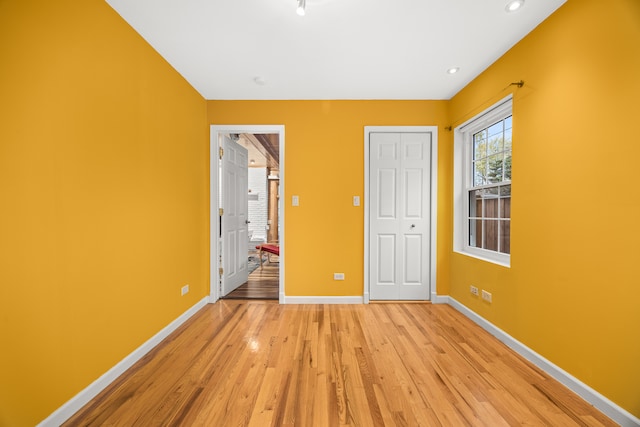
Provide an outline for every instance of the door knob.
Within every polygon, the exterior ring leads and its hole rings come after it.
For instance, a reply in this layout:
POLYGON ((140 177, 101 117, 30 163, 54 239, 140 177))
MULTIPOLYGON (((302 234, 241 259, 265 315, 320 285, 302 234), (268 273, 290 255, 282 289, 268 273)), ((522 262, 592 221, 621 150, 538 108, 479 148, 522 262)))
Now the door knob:
POLYGON ((411 224, 411 227, 409 228, 413 228, 412 229, 416 227, 416 225, 415 224, 411 224))

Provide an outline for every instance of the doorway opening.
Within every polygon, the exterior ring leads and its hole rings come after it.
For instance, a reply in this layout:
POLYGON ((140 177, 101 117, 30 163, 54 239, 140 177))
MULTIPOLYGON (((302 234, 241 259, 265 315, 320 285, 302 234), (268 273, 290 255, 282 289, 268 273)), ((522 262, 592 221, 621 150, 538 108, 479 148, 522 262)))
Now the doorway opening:
POLYGON ((211 194, 211 257, 210 261, 211 281, 211 302, 216 301, 220 298, 263 299, 273 299, 284 300, 284 242, 282 194, 284 190, 284 126, 244 125, 240 126, 212 125, 211 130, 210 190, 211 194), (282 248, 282 252, 278 255, 258 250, 263 244, 282 248))

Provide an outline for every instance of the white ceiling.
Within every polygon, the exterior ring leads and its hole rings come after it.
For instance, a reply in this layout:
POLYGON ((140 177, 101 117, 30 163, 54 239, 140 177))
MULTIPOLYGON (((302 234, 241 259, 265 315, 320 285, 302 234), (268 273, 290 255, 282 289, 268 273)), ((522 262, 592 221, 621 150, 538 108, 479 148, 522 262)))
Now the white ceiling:
POLYGON ((522 9, 514 13, 505 13, 506 0, 307 0, 306 16, 295 14, 296 0, 105 0, 144 38, 206 99, 230 100, 331 99, 449 99, 563 4, 567 0, 527 0, 522 9), (452 67, 460 67, 460 71, 452 76, 445 71, 452 67), (255 78, 262 79, 264 84, 257 84, 255 78))

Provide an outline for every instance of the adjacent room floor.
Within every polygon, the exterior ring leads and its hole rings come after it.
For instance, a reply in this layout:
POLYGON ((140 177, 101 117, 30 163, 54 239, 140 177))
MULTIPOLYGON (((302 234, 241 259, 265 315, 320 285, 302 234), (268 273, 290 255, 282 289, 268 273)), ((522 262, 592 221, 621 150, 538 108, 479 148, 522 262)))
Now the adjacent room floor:
MULTIPOLYGON (((262 268, 254 266, 256 268, 249 275, 248 281, 234 290, 224 297, 226 299, 256 299, 277 300, 279 289, 279 257, 275 255, 266 256, 266 253, 263 257, 263 263, 262 268)), ((257 263, 253 258, 257 259, 257 252, 250 253, 250 260, 257 263)))

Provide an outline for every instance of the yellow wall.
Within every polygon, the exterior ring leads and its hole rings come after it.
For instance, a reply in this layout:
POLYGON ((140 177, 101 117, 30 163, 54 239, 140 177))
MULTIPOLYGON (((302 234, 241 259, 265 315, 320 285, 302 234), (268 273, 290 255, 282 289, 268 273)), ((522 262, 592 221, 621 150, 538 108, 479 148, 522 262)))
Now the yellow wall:
MULTIPOLYGON (((364 218, 363 207, 352 207, 353 195, 364 196, 364 126, 387 125, 437 125, 441 134, 447 123, 446 101, 208 101, 209 123, 214 124, 281 124, 285 125, 285 205, 285 291, 287 296, 363 296, 364 218), (291 207, 291 195, 300 195, 300 207, 291 207), (345 272, 345 281, 333 281, 333 272, 345 272), (329 245, 332 250, 322 250, 322 245, 329 245)), ((446 196, 446 182, 443 178, 439 193, 443 198, 439 201, 444 213, 450 204, 446 196)), ((451 169, 446 153, 438 159, 440 175, 451 169)), ((443 223, 438 226, 439 235, 446 236, 447 215, 442 215, 443 223)), ((450 241, 445 237, 438 243, 446 248, 450 241)), ((438 276, 438 282, 447 282, 438 276)), ((449 271, 443 268, 443 275, 449 271)))
POLYGON ((512 235, 511 269, 499 267, 457 254, 453 255, 450 267, 450 295, 636 416, 640 416, 640 282, 638 274, 640 227, 640 203, 638 199, 637 175, 640 152, 636 127, 640 111, 640 2, 636 0, 569 0, 566 4, 456 96, 450 103, 450 114, 455 126, 505 94, 501 90, 511 82, 523 79, 526 85, 514 93, 514 115, 512 235), (493 303, 489 305, 469 295, 469 284, 474 284, 493 293, 493 303))
POLYGON ((102 0, 60 1, 2 0, 0 4, 0 426, 30 426, 42 420, 194 304, 208 294, 208 127, 206 121, 206 102, 102 0), (180 287, 188 282, 192 292, 181 298, 180 287))

